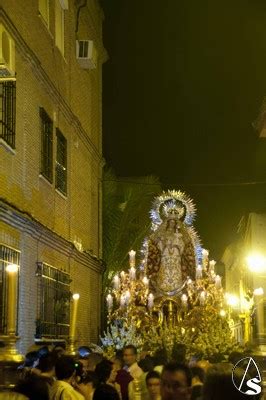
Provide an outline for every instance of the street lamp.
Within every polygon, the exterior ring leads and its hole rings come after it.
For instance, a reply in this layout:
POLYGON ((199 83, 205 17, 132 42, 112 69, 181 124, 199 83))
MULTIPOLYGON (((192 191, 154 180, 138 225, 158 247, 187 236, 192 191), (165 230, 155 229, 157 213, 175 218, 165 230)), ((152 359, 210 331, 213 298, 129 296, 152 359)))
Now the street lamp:
POLYGON ((246 259, 247 261, 248 266, 251 272, 261 272, 265 271, 266 273, 266 257, 259 253, 252 253, 248 255, 246 259))

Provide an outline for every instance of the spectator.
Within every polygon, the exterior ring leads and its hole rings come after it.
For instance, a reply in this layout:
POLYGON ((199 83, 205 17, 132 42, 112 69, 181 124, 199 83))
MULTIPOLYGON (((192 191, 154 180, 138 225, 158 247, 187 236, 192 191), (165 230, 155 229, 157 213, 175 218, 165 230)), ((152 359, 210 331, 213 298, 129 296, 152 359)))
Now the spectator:
POLYGON ((91 353, 86 357, 88 361, 87 364, 87 371, 95 371, 96 365, 103 360, 103 356, 101 354, 97 353, 91 353))
POLYGON ((135 346, 133 345, 128 345, 124 347, 123 353, 123 357, 125 365, 125 369, 129 372, 133 379, 139 379, 143 372, 142 370, 137 363, 137 350, 135 346))
POLYGON ((150 400, 161 400, 161 390, 160 392, 161 381, 160 374, 156 371, 150 371, 146 376, 146 384, 150 400))
POLYGON ((119 394, 120 397, 122 397, 121 394, 120 386, 119 385, 116 381, 117 373, 117 367, 112 361, 105 359, 104 359, 96 366, 95 371, 96 374, 100 384, 108 384, 112 386, 116 389, 119 394))
POLYGON ((203 384, 205 376, 205 373, 203 369, 195 366, 190 368, 192 375, 192 389, 191 400, 197 400, 201 396, 203 384))
POLYGON ((128 400, 128 386, 129 384, 133 379, 129 372, 124 369, 123 366, 123 360, 121 357, 117 356, 112 360, 116 366, 117 370, 116 382, 119 384, 121 392, 122 400, 128 400))
POLYGON ((80 393, 84 396, 85 400, 92 400, 95 389, 97 387, 98 381, 97 376, 95 372, 89 371, 81 377, 80 381, 78 383, 77 387, 80 393))
POLYGON ((192 378, 190 370, 186 365, 172 362, 166 365, 163 370, 161 378, 161 390, 162 400, 189 400, 191 393, 191 386, 192 378))
POLYGON ((51 392, 51 400, 84 400, 84 396, 81 395, 78 391, 73 388, 77 386, 76 375, 76 370, 79 366, 72 357, 63 355, 56 361, 55 370, 56 376, 58 380, 53 384, 51 392))
POLYGON ((22 380, 15 386, 14 391, 18 393, 22 394, 28 398, 30 400, 49 400, 49 392, 47 383, 40 377, 34 374, 30 374, 26 378, 22 380))

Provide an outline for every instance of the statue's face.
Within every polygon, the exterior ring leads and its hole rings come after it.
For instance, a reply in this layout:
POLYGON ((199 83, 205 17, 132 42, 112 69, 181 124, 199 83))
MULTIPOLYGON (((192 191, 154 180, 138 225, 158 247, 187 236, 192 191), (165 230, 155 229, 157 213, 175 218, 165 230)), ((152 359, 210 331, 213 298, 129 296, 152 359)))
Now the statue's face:
POLYGON ((176 228, 176 221, 172 219, 171 218, 168 222, 168 228, 172 228, 172 229, 176 228))

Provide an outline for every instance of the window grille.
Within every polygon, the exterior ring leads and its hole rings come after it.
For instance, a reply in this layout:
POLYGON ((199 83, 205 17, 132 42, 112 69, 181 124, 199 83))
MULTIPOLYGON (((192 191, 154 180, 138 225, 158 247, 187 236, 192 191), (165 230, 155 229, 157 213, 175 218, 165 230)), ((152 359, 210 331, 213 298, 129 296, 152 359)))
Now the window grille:
POLYGON ((0 137, 9 145, 13 148, 15 148, 15 133, 16 111, 16 82, 12 81, 0 81, 0 137))
POLYGON ((48 181, 52 183, 53 179, 53 125, 52 121, 44 109, 40 107, 41 129, 41 173, 48 181))
POLYGON ((57 134, 57 146, 56 167, 56 188, 62 192, 64 194, 68 193, 67 192, 67 141, 59 129, 56 130, 57 134))
MULTIPOLYGON (((20 265, 20 252, 12 248, 6 246, 0 243, 0 334, 7 334, 7 303, 8 289, 7 274, 6 269, 7 265, 12 264, 20 265)), ((17 312, 18 310, 18 294, 17 296, 17 312)), ((19 279, 18 282, 17 291, 19 287, 19 279)))
POLYGON ((38 280, 37 293, 37 309, 36 332, 36 338, 48 337, 53 338, 63 338, 69 335, 70 302, 70 275, 67 273, 47 264, 42 262, 38 262, 36 274, 38 280))

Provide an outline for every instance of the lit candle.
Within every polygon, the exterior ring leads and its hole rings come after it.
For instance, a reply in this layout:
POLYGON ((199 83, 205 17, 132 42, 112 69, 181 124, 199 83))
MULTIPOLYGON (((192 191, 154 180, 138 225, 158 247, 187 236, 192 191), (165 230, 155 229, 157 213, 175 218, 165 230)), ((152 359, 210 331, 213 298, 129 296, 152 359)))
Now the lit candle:
POLYGON ((15 335, 16 331, 16 324, 17 308, 16 303, 17 305, 17 281, 18 269, 18 265, 14 264, 10 264, 6 266, 6 271, 8 274, 8 295, 7 316, 7 329, 8 335, 15 335))
POLYGON ((208 262, 209 251, 205 249, 202 249, 202 261, 204 266, 205 266, 209 263, 208 262))
POLYGON ((201 265, 198 265, 196 269, 196 279, 201 279, 202 277, 202 269, 201 265))
POLYGON ((200 294, 200 305, 204 305, 206 297, 205 291, 202 291, 200 294))
POLYGON ((108 311, 109 312, 112 310, 113 306, 113 298, 111 294, 108 294, 106 298, 108 311))
POLYGON ((214 273, 214 269, 216 262, 215 260, 211 260, 209 263, 209 267, 210 271, 213 271, 214 273))
POLYGON ((218 275, 216 275, 215 280, 215 285, 217 289, 221 288, 221 277, 218 275))
POLYGON ((151 292, 148 297, 148 308, 151 309, 153 307, 154 303, 154 296, 151 292))
POLYGON ((130 267, 135 267, 135 256, 136 252, 133 250, 132 250, 128 253, 129 255, 129 259, 130 267))
POLYGON ((113 281, 115 291, 116 290, 118 290, 120 285, 120 280, 118 275, 115 275, 113 281))
POLYGON ((149 280, 145 275, 142 280, 145 286, 148 286, 149 282, 149 280))
POLYGON ((135 280, 136 276, 136 269, 132 266, 129 271, 129 275, 131 280, 135 280))
POLYGON ((187 307, 187 304, 188 298, 186 294, 183 294, 181 297, 182 305, 185 307, 187 307))
POLYGON ((125 306, 126 302, 125 296, 123 293, 120 298, 120 307, 123 308, 125 306))
POLYGON ((130 301, 131 295, 128 289, 125 293, 125 299, 126 305, 128 305, 130 301))
POLYGON ((123 283, 125 280, 125 276, 126 276, 124 271, 123 270, 120 274, 120 275, 123 283))
POLYGON ((76 293, 72 295, 73 301, 72 316, 70 326, 70 336, 74 341, 75 335, 76 323, 77 315, 78 303, 80 296, 78 293, 76 293))

